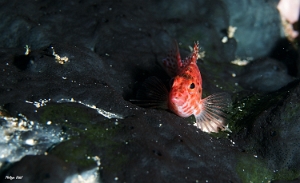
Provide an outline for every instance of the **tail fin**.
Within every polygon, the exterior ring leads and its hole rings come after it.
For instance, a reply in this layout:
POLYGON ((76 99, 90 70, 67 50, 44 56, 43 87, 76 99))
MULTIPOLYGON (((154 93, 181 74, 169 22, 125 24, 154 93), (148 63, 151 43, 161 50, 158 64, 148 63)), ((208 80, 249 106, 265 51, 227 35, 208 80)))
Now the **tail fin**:
POLYGON ((145 80, 141 87, 138 91, 136 97, 136 99, 131 99, 130 101, 135 104, 142 107, 157 108, 162 108, 167 109, 168 91, 165 85, 161 80, 154 76, 151 76, 145 80))
POLYGON ((198 128, 205 132, 209 133, 213 132, 217 133, 220 129, 224 131, 225 130, 231 132, 231 131, 225 124, 226 113, 224 112, 231 104, 231 99, 229 94, 227 93, 219 93, 208 96, 207 98, 206 98, 202 100, 202 110, 200 114, 196 116, 196 124, 198 128))

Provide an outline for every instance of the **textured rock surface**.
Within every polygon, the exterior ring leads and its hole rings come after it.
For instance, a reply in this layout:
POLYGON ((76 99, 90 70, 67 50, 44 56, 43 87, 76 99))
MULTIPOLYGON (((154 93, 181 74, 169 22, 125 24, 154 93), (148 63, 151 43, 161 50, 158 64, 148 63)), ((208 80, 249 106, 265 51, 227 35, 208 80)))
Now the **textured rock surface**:
POLYGON ((33 182, 63 182, 72 171, 74 172, 76 170, 71 170, 70 166, 68 166, 65 162, 58 158, 50 155, 46 156, 40 155, 34 156, 30 155, 25 157, 20 161, 13 165, 7 173, 6 171, 6 177, 1 177, 2 180, 6 180, 2 182, 24 182, 28 183, 33 182))
POLYGON ((250 57, 256 59, 263 56, 267 55, 273 48, 276 44, 280 35, 280 18, 278 12, 276 8, 277 0, 268 0, 263 2, 254 0, 246 0, 236 1, 224 0, 225 5, 228 9, 230 19, 229 21, 231 26, 237 27, 235 35, 239 46, 238 46, 236 51, 236 55, 243 58, 250 57), (255 11, 252 10, 255 9, 255 11), (251 47, 251 49, 248 48, 251 47))
POLYGON ((234 113, 232 117, 233 120, 238 118, 240 122, 235 123, 237 133, 232 135, 232 139, 237 143, 243 152, 251 152, 259 159, 264 162, 268 170, 265 174, 275 179, 292 180, 299 176, 299 159, 298 155, 299 139, 298 132, 299 134, 299 105, 298 101, 299 95, 299 81, 295 81, 282 89, 266 95, 250 95, 240 100, 236 104, 238 112, 234 113), (247 110, 250 108, 254 108, 257 110, 247 110))
POLYGON ((99 182, 259 182, 274 180, 282 181, 297 180, 300 176, 299 159, 297 155, 299 144, 299 81, 289 75, 291 69, 297 76, 296 61, 291 58, 289 64, 280 63, 285 60, 259 59, 244 68, 230 63, 237 56, 256 58, 262 56, 267 56, 280 38, 278 18, 273 1, 267 1, 259 7, 258 1, 249 0, 239 1, 238 5, 228 1, 160 1, 137 2, 133 1, 101 1, 69 1, 34 2, 2 1, 0 8, 1 31, 0 92, 1 117, 0 130, 0 176, 2 181, 10 182, 5 176, 23 176, 23 182, 70 182, 74 181, 99 182), (206 55, 203 60, 198 62, 203 78, 203 91, 205 96, 218 91, 225 91, 231 94, 234 103, 227 120, 233 133, 206 134, 192 126, 193 118, 181 118, 166 110, 144 109, 127 101, 134 96, 139 85, 145 78, 155 75, 168 81, 168 77, 157 64, 172 46, 173 39, 178 40, 182 55, 187 55, 189 51, 188 46, 198 39, 206 55), (235 26, 232 21, 240 22, 235 36, 224 43, 220 40, 227 35, 226 31, 229 25, 235 26), (32 46, 30 55, 25 55, 24 45, 32 46), (238 7, 248 7, 247 11, 233 11, 238 7), (258 25, 254 30, 248 25, 258 25))
POLYGON ((273 59, 267 58, 266 59, 262 59, 251 63, 246 66, 245 65, 244 72, 242 73, 238 76, 239 80, 239 83, 245 88, 256 91, 269 92, 275 91, 281 88, 292 81, 293 81, 294 78, 289 75, 288 75, 286 66, 282 63, 273 59))

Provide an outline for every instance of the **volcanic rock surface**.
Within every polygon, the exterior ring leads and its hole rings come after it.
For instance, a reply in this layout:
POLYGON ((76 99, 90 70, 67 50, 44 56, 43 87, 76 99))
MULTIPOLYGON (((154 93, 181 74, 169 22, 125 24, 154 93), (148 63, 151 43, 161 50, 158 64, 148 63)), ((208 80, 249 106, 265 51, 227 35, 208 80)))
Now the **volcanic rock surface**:
POLYGON ((237 2, 223 0, 211 1, 199 0, 182 2, 174 0, 154 1, 50 1, 23 1, 12 0, 0 2, 1 33, 0 50, 1 59, 0 64, 0 178, 1 182, 41 182, 207 182, 284 182, 300 180, 300 160, 298 155, 300 144, 299 98, 300 94, 297 66, 298 50, 292 46, 284 46, 288 51, 284 54, 275 54, 284 39, 280 33, 280 19, 276 9, 277 1, 267 1, 245 0, 237 2), (198 63, 202 76, 204 97, 217 92, 223 91, 230 94, 233 102, 227 117, 227 122, 233 133, 221 132, 217 134, 206 134, 193 125, 194 117, 182 118, 167 110, 143 108, 130 102, 134 97, 142 82, 150 76, 156 76, 167 82, 171 79, 158 64, 174 46, 174 39, 178 42, 182 58, 190 53, 189 46, 198 40, 205 55, 198 63), (236 26, 236 33, 229 35, 228 30, 236 26), (293 53, 293 57, 289 57, 287 53, 293 53))

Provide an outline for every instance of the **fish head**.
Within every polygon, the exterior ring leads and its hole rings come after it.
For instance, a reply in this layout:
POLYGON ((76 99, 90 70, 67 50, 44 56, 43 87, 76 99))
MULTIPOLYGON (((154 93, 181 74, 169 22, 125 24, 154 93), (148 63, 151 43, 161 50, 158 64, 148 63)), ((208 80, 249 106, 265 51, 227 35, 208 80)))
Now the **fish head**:
POLYGON ((194 111, 193 110, 197 104, 198 106, 201 99, 202 93, 202 81, 201 77, 200 72, 196 64, 197 63, 192 63, 185 68, 175 77, 172 85, 170 90, 168 104, 169 108, 174 112, 180 116, 185 117, 192 115, 194 111))

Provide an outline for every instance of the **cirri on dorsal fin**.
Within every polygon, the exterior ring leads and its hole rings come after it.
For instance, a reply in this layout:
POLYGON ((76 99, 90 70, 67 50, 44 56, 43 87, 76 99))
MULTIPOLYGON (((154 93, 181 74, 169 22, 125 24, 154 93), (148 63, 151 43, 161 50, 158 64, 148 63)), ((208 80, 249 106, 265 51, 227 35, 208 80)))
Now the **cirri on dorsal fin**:
POLYGON ((183 68, 187 66, 188 65, 193 62, 196 63, 197 63, 197 59, 199 58, 199 43, 198 41, 194 43, 194 46, 191 54, 183 60, 182 61, 182 66, 183 68))
POLYGON ((163 66, 166 71, 171 78, 177 75, 180 70, 188 65, 193 62, 197 63, 196 62, 198 58, 199 52, 199 43, 198 41, 194 43, 194 45, 192 53, 187 57, 183 60, 181 60, 181 58, 177 42, 174 39, 174 44, 173 49, 169 51, 167 56, 164 60, 163 58, 163 66))

